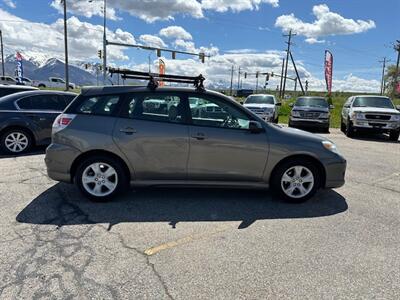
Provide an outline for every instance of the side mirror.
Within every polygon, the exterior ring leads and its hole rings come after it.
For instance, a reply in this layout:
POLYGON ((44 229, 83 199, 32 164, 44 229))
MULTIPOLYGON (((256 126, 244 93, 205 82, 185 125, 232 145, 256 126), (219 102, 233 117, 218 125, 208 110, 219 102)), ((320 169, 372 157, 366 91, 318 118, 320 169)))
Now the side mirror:
POLYGON ((260 133, 265 131, 263 127, 260 122, 256 121, 250 121, 249 124, 249 131, 252 133, 260 133))
POLYGON ((334 105, 331 104, 329 107, 329 109, 334 109, 334 105))
POLYGON ((242 101, 238 102, 242 105, 245 103, 242 101))
POLYGON ((278 106, 282 106, 282 103, 280 102, 278 102, 274 105, 278 106))
POLYGON ((294 105, 294 103, 290 103, 289 106, 289 107, 293 107, 294 105))

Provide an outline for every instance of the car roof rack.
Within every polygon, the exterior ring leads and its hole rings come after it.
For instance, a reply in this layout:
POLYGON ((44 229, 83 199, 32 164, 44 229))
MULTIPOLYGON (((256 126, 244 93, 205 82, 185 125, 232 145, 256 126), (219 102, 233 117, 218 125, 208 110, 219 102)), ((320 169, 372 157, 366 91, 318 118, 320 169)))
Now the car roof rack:
POLYGON ((204 90, 204 84, 205 78, 201 74, 197 76, 187 76, 167 74, 161 74, 146 72, 135 71, 127 69, 109 68, 109 72, 111 75, 116 74, 120 74, 122 79, 131 79, 148 80, 148 88, 152 89, 156 89, 158 86, 158 81, 193 84, 196 89, 200 90, 204 90))

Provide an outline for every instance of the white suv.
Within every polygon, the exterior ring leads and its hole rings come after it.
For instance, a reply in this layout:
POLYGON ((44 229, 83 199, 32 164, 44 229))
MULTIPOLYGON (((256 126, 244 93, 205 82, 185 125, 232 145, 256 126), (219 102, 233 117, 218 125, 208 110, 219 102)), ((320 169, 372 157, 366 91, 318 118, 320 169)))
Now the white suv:
POLYGON ((279 115, 279 108, 281 105, 273 95, 265 94, 254 94, 247 97, 243 105, 248 109, 266 121, 271 122, 278 123, 279 115))
POLYGON ((356 131, 365 131, 389 133, 391 140, 396 141, 399 139, 400 133, 400 111, 397 110, 390 98, 383 96, 354 96, 349 98, 345 103, 342 110, 341 119, 341 130, 349 137, 353 136, 356 131))

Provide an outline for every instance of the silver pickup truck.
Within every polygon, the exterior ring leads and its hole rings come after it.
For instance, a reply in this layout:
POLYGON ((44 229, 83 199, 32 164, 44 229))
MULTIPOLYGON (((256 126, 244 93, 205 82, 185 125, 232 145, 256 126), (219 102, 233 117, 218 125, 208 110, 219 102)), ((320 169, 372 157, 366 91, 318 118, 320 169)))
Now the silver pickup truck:
POLYGON ((352 96, 344 104, 341 115, 341 130, 349 137, 353 136, 355 132, 361 131, 389 133, 390 140, 397 141, 400 135, 400 111, 398 111, 390 98, 383 96, 365 96, 362 95, 358 96, 352 96))

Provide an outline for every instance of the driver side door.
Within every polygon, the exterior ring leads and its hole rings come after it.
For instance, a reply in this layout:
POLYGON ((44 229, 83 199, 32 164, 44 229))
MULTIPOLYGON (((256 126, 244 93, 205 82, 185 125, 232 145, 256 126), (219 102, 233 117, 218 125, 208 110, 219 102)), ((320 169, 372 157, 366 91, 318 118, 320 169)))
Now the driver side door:
POLYGON ((251 133, 249 130, 249 123, 252 117, 243 110, 221 97, 217 97, 203 94, 193 94, 188 97, 191 115, 191 124, 189 127, 189 134, 190 148, 188 164, 188 180, 241 181, 258 182, 262 180, 264 169, 267 161, 269 146, 266 133, 251 133))

